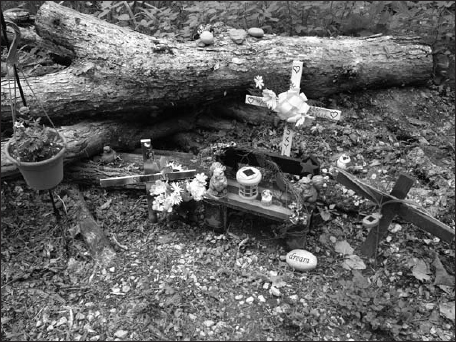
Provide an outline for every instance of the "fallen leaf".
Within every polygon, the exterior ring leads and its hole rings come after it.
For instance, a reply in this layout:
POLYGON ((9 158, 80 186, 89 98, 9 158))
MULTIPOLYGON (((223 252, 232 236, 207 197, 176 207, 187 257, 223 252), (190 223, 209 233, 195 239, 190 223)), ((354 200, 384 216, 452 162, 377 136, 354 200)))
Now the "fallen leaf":
POLYGON ((440 315, 441 314, 454 322, 455 320, 455 302, 448 302, 446 303, 440 303, 439 307, 440 311, 440 315))
POLYGON ((428 265, 423 260, 419 259, 418 260, 416 264, 412 269, 412 273, 417 279, 422 281, 429 280, 430 278, 429 274, 431 273, 428 265))
POLYGON ((353 277, 353 279, 352 280, 354 284, 355 285, 359 288, 367 288, 371 285, 370 284, 367 278, 363 276, 361 272, 355 269, 352 271, 353 277))
POLYGON ((335 247, 335 251, 341 254, 346 255, 352 255, 354 250, 346 240, 342 240, 344 241, 340 241, 336 242, 335 247))
POLYGON ((112 201, 112 199, 110 199, 99 208, 102 210, 108 209, 112 201))
POLYGON ((350 255, 346 257, 343 262, 342 265, 343 268, 348 270, 353 269, 366 269, 366 266, 360 257, 356 255, 350 255))
POLYGON ((325 221, 329 221, 331 218, 331 213, 326 209, 322 210, 320 210, 320 214, 321 218, 325 221))
POLYGON ((454 287, 455 283, 455 281, 454 277, 450 276, 445 269, 440 260, 437 253, 435 253, 435 258, 432 264, 435 268, 436 270, 436 274, 435 279, 433 285, 437 285, 452 286, 454 287))
POLYGON ((269 280, 272 282, 272 286, 278 288, 280 288, 286 285, 286 282, 284 282, 281 276, 271 276, 269 280))

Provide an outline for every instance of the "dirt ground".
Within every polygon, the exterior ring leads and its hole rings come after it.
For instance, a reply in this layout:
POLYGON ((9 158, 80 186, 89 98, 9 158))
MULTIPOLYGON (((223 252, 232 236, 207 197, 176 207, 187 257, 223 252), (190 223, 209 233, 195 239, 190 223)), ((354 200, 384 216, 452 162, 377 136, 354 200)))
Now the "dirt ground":
MULTIPOLYGON (((295 136, 291 155, 314 154, 320 162, 322 171, 328 178, 317 212, 305 240, 305 249, 316 255, 319 265, 308 272, 293 271, 283 260, 290 247, 290 238, 277 236, 278 223, 231 210, 227 233, 214 232, 202 221, 190 224, 180 220, 157 224, 148 224, 146 195, 144 191, 108 190, 97 187, 82 188, 82 192, 94 218, 113 243, 117 253, 113 263, 104 267, 94 262, 80 236, 71 236, 74 220, 65 216, 66 198, 58 196, 60 186, 54 190, 62 219, 57 223, 47 191, 30 190, 22 179, 1 183, 1 340, 313 340, 424 340, 450 341, 455 339, 454 306, 455 245, 442 241, 397 217, 391 225, 386 239, 380 243, 376 258, 361 257, 366 269, 347 269, 336 245, 347 242, 356 254, 368 231, 362 227, 361 219, 375 210, 374 204, 357 196, 336 182, 333 176, 336 160, 343 153, 349 154, 356 165, 362 166, 355 175, 358 179, 388 193, 401 172, 406 173, 417 180, 406 198, 454 229, 455 147, 454 91, 442 92, 432 86, 419 88, 405 87, 338 95, 328 99, 310 101, 312 105, 342 109, 342 120, 337 123, 319 120, 295 136)), ((237 122, 236 129, 228 132, 201 132, 205 143, 234 141, 239 144, 279 152, 284 124, 251 126, 237 122)))

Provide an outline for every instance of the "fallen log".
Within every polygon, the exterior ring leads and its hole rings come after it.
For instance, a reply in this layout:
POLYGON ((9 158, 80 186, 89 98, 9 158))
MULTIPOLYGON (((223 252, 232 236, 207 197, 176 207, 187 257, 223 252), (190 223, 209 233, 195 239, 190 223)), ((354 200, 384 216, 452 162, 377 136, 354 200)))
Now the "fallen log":
MULTIPOLYGON (((431 49, 415 37, 393 37, 389 36, 356 38, 344 37, 333 38, 265 36, 261 39, 250 37, 240 46, 229 39, 228 28, 221 28, 215 32, 215 44, 205 47, 197 47, 195 42, 179 42, 165 41, 114 25, 48 1, 42 5, 36 16, 36 30, 40 36, 73 52, 76 58, 69 68, 55 73, 27 79, 51 117, 127 114, 131 117, 141 114, 157 117, 165 107, 183 108, 229 97, 242 100, 256 75, 262 75, 268 88, 278 93, 288 89, 290 66, 293 60, 300 60, 305 64, 301 80, 301 90, 310 98, 317 98, 340 92, 367 88, 386 87, 408 84, 423 84, 431 77, 433 67, 431 49)), ((10 120, 10 109, 5 85, 2 80, 2 120, 10 120)), ((28 87, 24 87, 26 96, 30 104, 32 115, 38 116, 42 114, 28 87)))
MULTIPOLYGON (((67 139, 67 150, 64 161, 66 164, 102 153, 103 146, 108 145, 116 149, 126 151, 132 151, 138 146, 141 138, 148 138, 157 139, 165 137, 181 131, 192 130, 195 126, 195 120, 190 116, 185 118, 175 119, 170 122, 166 121, 152 126, 142 126, 138 124, 115 122, 117 121, 83 122, 70 126, 63 126, 56 129, 67 139)), ((15 165, 6 159, 4 152, 6 142, 2 141, 1 162, 1 180, 14 178, 19 175, 19 171, 15 165)))
POLYGON ((64 185, 62 191, 64 191, 70 202, 67 206, 69 208, 67 213, 75 222, 75 228, 73 228, 73 235, 81 234, 93 258, 99 263, 104 266, 108 266, 116 254, 109 240, 103 230, 99 226, 88 209, 83 196, 76 185, 64 185))

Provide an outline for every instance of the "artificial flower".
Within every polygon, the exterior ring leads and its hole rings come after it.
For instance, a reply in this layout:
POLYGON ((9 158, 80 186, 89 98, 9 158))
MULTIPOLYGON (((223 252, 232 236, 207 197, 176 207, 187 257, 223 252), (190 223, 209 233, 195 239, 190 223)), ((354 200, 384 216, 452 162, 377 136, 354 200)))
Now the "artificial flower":
POLYGON ((164 182, 160 180, 158 180, 151 186, 150 190, 150 194, 153 196, 163 194, 166 192, 167 188, 167 183, 164 182))
POLYGON ((207 176, 203 173, 200 173, 195 176, 195 180, 205 185, 206 183, 207 176))
POLYGON ((262 89, 264 86, 264 84, 262 76, 256 76, 254 79, 255 83, 257 88, 262 89))
POLYGON ((273 110, 276 108, 277 104, 277 97, 274 91, 268 89, 264 89, 262 95, 263 93, 263 101, 267 104, 268 108, 273 110))

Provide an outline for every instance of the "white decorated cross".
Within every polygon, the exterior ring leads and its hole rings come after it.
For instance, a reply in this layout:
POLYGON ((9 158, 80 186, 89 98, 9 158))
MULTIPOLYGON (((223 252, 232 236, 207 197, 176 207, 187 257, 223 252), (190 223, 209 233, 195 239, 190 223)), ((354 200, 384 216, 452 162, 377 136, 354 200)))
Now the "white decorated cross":
MULTIPOLYGON (((263 90, 263 97, 246 95, 246 103, 271 109, 276 112, 280 119, 284 120, 288 123, 295 123, 295 127, 306 126, 310 126, 316 118, 323 118, 335 121, 340 121, 341 111, 337 110, 311 106, 307 105, 307 98, 304 93, 300 93, 300 85, 303 67, 303 63, 299 61, 293 61, 290 90, 282 93, 277 96, 272 90, 266 89, 263 90)), ((290 156, 291 149, 294 132, 292 128, 287 125, 284 131, 281 154, 283 155, 290 156)), ((256 85, 261 89, 264 85, 261 76, 255 78, 256 85)))

